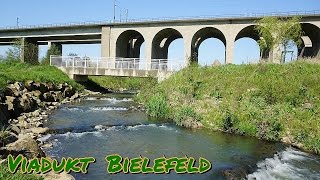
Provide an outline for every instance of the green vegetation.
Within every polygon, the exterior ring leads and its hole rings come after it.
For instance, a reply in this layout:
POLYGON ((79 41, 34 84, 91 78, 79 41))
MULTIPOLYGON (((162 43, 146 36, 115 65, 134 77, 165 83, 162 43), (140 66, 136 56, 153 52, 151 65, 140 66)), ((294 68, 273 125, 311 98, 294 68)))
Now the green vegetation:
POLYGON ((10 128, 11 128, 10 126, 6 127, 2 124, 0 124, 1 129, 0 130, 0 147, 4 147, 6 144, 6 142, 10 135, 10 128))
POLYGON ((303 34, 302 28, 300 23, 301 17, 284 18, 286 17, 265 17, 258 21, 257 22, 257 26, 254 27, 258 32, 260 36, 260 40, 258 41, 262 54, 266 51, 269 50, 280 47, 282 47, 284 52, 281 57, 281 62, 284 63, 286 58, 286 54, 287 50, 295 45, 300 46, 302 43, 301 37, 303 34))
POLYGON ((52 44, 50 48, 48 50, 45 57, 42 59, 42 64, 45 65, 50 65, 50 56, 53 55, 61 55, 62 53, 60 49, 54 44, 52 44))
POLYGON ((138 90, 142 88, 143 87, 150 87, 154 86, 157 82, 157 80, 153 78, 149 77, 150 78, 146 78, 126 77, 108 77, 100 76, 102 77, 96 76, 92 76, 88 78, 95 83, 105 88, 108 88, 114 90, 126 89, 127 90, 138 90))
POLYGON ((62 83, 66 82, 74 87, 79 90, 83 90, 83 87, 74 81, 70 79, 69 78, 68 76, 61 71, 55 67, 43 65, 32 65, 24 63, 20 63, 9 61, 5 61, 1 63, 0 64, 0 89, 4 88, 7 84, 8 81, 23 81, 32 80, 36 82, 45 82, 62 83))
POLYGON ((11 174, 6 166, 2 165, 0 165, 0 179, 3 180, 41 180, 44 178, 34 175, 30 174, 30 175, 23 174, 19 173, 19 172, 15 174, 11 174))
POLYGON ((159 93, 150 97, 149 101, 146 103, 147 113, 152 116, 154 117, 161 118, 166 118, 169 113, 169 109, 166 98, 163 94, 159 93))
POLYGON ((305 149, 320 153, 320 88, 319 84, 320 78, 320 64, 314 64, 303 62, 294 62, 296 63, 284 64, 232 65, 221 66, 217 67, 201 67, 193 65, 181 71, 153 88, 143 88, 137 98, 141 103, 145 104, 148 114, 158 117, 166 117, 173 120, 178 124, 182 124, 181 122, 191 118, 195 121, 201 121, 204 126, 212 129, 252 136, 267 140, 276 141, 286 137, 297 143, 302 143, 305 149))

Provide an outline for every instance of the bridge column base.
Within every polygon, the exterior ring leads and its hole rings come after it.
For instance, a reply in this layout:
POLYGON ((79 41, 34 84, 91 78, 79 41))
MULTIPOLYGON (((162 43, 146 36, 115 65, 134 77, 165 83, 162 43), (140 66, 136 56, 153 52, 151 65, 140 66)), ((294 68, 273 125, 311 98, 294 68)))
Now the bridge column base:
POLYGON ((88 81, 88 76, 86 75, 77 75, 71 74, 73 75, 69 75, 70 78, 77 82, 84 82, 88 81))

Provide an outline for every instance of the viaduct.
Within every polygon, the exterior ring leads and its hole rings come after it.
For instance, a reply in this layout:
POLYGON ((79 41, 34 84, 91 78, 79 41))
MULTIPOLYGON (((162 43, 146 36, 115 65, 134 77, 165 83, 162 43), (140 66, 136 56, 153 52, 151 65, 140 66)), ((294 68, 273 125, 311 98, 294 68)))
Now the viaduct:
MULTIPOLYGON (((22 40, 22 45, 26 43, 33 44, 37 46, 47 44, 50 46, 54 44, 62 51, 62 44, 101 44, 101 57, 139 58, 141 45, 145 42, 145 53, 146 61, 150 62, 154 59, 168 59, 168 50, 170 43, 179 38, 183 38, 185 61, 190 57, 198 58, 197 57, 199 47, 203 41, 209 38, 216 38, 223 42, 225 46, 225 64, 233 63, 234 55, 234 44, 238 39, 246 37, 251 38, 257 41, 259 37, 258 33, 255 31, 256 21, 262 18, 262 16, 251 16, 247 17, 237 17, 205 18, 170 20, 161 20, 134 22, 110 23, 103 23, 67 25, 56 26, 8 28, 0 29, 0 45, 9 45, 13 43, 18 39, 22 40)), ((300 56, 311 57, 320 57, 320 12, 314 13, 299 14, 302 18, 301 23, 304 34, 302 38, 303 44, 298 50, 300 56)), ((23 50, 22 59, 25 60, 38 57, 29 57, 23 50)), ((285 14, 284 17, 291 17, 291 14, 285 14)), ((262 56, 268 56, 268 53, 262 56)))

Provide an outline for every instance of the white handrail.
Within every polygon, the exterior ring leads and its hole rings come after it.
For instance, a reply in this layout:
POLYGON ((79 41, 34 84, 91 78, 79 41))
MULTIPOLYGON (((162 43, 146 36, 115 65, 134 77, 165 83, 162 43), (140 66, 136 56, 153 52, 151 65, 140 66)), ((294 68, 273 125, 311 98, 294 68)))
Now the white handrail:
POLYGON ((81 68, 88 69, 86 68, 103 69, 136 70, 140 70, 151 71, 156 70, 160 72, 165 71, 175 72, 180 70, 186 66, 185 60, 169 59, 151 59, 151 60, 140 58, 130 58, 114 57, 116 58, 108 57, 95 57, 97 58, 90 57, 86 57, 64 56, 50 56, 50 65, 53 66, 68 68, 81 68))

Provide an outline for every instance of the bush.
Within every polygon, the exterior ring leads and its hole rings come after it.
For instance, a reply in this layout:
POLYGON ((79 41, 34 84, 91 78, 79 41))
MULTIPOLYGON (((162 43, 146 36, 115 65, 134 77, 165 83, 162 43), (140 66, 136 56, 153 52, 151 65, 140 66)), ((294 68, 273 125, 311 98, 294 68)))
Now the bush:
POLYGON ((184 121, 188 120, 197 121, 201 121, 202 119, 202 117, 197 114, 194 110, 194 109, 188 106, 184 106, 184 107, 179 108, 177 112, 175 112, 174 119, 174 120, 176 123, 176 124, 181 126, 182 125, 184 121))
POLYGON ((166 97, 162 94, 158 93, 150 98, 147 102, 146 106, 146 110, 147 114, 153 117, 160 118, 167 118, 169 113, 169 107, 167 103, 166 97))
POLYGON ((45 65, 50 65, 50 56, 53 55, 61 55, 62 53, 58 47, 54 44, 52 44, 50 48, 48 50, 46 54, 46 55, 42 61, 42 64, 45 65))

